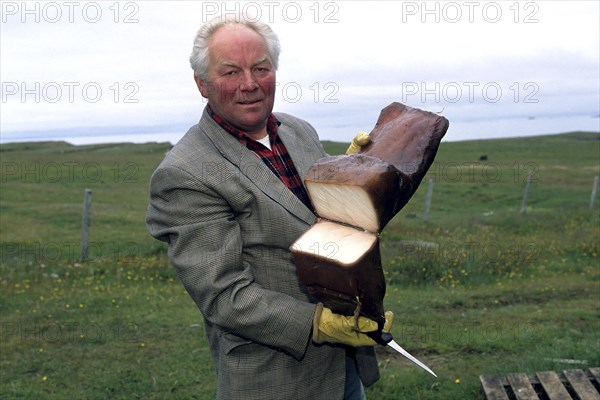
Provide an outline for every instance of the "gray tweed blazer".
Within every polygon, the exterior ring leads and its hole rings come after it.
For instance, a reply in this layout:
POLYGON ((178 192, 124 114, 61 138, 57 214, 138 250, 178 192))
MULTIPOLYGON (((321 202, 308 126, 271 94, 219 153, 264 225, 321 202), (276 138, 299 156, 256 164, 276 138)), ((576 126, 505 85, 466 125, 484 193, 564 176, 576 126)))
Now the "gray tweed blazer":
MULTIPOLYGON (((314 344, 311 339, 313 316, 315 308, 297 277, 294 262, 289 250, 290 245, 316 221, 316 217, 273 173, 263 162, 236 139, 225 131, 204 111, 199 124, 192 127, 165 157, 152 176, 150 184, 150 201, 145 222, 151 235, 168 243, 168 256, 183 284, 203 315, 217 376, 217 399, 295 399, 343 399, 346 349, 341 346, 314 344)), ((281 123, 278 131, 302 179, 310 166, 325 154, 314 129, 306 122, 278 112, 276 116, 281 123)), ((373 348, 360 348, 356 353, 361 379, 367 387, 378 379, 379 374, 373 348)))

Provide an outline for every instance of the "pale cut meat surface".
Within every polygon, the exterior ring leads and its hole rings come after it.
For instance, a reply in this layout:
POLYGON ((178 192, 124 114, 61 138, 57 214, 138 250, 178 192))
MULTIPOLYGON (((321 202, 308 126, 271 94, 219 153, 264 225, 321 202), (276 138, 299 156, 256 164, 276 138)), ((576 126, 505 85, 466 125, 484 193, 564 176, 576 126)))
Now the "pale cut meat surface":
POLYGON ((317 215, 325 219, 336 221, 361 228, 370 232, 377 232, 394 216, 399 204, 404 198, 403 193, 410 193, 410 180, 393 166, 386 162, 376 158, 361 154, 326 157, 320 160, 310 168, 304 180, 311 201, 315 208, 317 215))
POLYGON ((310 197, 312 202, 315 206, 317 214, 327 219, 337 221, 343 221, 347 224, 358 227, 361 227, 368 231, 374 232, 378 229, 379 221, 377 214, 369 195, 365 189, 356 185, 315 182, 309 183, 306 185, 310 187, 310 197), (342 199, 342 206, 339 205, 337 199, 342 199))
POLYGON ((293 253, 302 257, 302 253, 327 259, 335 263, 339 263, 341 267, 346 267, 358 261, 374 244, 378 237, 366 232, 354 228, 339 224, 326 221, 320 221, 300 237, 294 244, 292 248, 293 253))

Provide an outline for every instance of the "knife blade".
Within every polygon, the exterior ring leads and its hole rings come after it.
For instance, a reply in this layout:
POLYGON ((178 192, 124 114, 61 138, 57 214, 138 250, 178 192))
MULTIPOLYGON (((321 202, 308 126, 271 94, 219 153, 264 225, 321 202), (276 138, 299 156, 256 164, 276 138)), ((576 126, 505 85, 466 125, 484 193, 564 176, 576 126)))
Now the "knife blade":
POLYGON ((428 367, 409 353, 405 350, 393 340, 392 340, 387 343, 388 347, 389 346, 417 365, 419 366, 437 378, 437 375, 428 367))

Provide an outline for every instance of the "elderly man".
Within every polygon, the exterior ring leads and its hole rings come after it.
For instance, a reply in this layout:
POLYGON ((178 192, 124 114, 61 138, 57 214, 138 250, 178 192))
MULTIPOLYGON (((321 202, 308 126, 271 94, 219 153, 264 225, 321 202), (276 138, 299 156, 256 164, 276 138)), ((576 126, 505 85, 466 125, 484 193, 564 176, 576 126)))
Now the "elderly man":
POLYGON ((310 166, 325 154, 314 129, 306 122, 286 114, 272 113, 279 51, 279 40, 267 25, 242 19, 228 20, 218 18, 207 23, 198 31, 190 59, 199 91, 208 101, 201 118, 173 148, 154 173, 151 179, 147 226, 153 236, 168 243, 169 257, 186 289, 202 313, 217 374, 217 399, 365 399, 362 383, 370 386, 379 376, 372 340, 363 333, 377 329, 375 322, 361 317, 358 323, 311 302, 304 288, 297 278, 293 258, 289 250, 292 243, 317 220, 301 180, 310 166))

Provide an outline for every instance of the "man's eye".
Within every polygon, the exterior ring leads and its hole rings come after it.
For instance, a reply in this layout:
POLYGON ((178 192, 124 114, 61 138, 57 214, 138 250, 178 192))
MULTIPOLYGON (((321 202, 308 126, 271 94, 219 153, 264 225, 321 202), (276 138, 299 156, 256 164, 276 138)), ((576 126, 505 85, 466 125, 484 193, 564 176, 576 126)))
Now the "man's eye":
POLYGON ((226 76, 235 76, 237 73, 237 71, 233 70, 229 71, 227 71, 223 74, 226 76))

